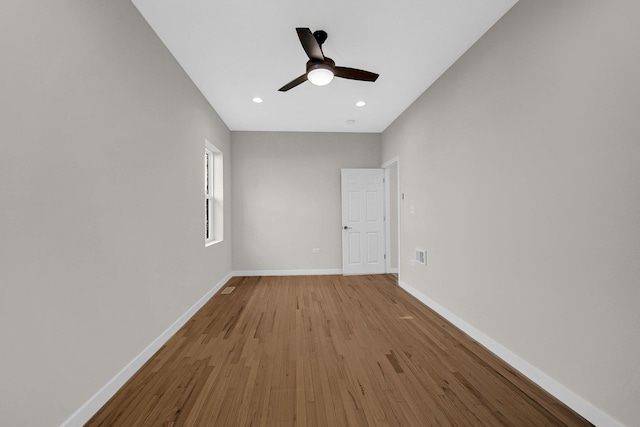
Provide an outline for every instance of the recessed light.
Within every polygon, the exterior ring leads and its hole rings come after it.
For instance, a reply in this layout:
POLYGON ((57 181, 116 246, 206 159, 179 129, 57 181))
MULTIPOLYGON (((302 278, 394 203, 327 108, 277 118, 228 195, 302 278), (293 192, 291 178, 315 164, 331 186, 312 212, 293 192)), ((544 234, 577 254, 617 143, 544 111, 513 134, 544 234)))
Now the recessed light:
POLYGON ((364 101, 359 101, 355 104, 357 107, 361 107, 366 105, 366 102, 364 101))
POLYGON ((349 120, 348 120, 345 122, 349 125, 353 125, 355 122, 355 120, 351 119, 349 120))
POLYGON ((263 99, 259 97, 254 97, 253 100, 254 103, 262 103, 263 101, 263 99))

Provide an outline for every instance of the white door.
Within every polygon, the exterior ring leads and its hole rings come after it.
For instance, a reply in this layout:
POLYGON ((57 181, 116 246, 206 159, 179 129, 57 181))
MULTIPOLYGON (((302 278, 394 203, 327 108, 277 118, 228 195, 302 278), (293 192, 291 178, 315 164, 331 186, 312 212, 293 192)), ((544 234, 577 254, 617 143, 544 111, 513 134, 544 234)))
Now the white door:
POLYGON ((380 274, 385 273, 385 235, 384 212, 384 169, 341 169, 342 210, 343 274, 380 274))

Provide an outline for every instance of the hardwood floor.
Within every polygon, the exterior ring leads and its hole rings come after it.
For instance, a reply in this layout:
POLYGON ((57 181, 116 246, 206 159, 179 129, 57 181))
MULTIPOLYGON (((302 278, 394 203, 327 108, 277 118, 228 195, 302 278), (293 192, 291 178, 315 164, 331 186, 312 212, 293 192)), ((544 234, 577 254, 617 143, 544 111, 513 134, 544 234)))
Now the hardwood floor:
POLYGON ((88 426, 486 426, 520 426, 591 425, 397 286, 392 275, 375 276, 345 276, 245 277, 233 278, 223 290, 234 287, 230 294, 218 293, 88 422, 88 426))

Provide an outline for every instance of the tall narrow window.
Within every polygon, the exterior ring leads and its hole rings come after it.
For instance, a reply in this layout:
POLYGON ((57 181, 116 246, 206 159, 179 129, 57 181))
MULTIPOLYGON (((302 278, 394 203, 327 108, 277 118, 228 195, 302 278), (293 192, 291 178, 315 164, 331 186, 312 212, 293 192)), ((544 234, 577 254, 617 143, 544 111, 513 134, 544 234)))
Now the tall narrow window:
POLYGON ((205 243, 207 246, 217 242, 222 241, 223 227, 223 172, 222 152, 209 142, 205 140, 204 165, 204 184, 205 206, 205 243))
POLYGON ((207 148, 205 148, 205 223, 205 242, 210 242, 212 235, 212 216, 213 208, 212 210, 213 198, 212 184, 213 170, 213 156, 211 151, 207 148))

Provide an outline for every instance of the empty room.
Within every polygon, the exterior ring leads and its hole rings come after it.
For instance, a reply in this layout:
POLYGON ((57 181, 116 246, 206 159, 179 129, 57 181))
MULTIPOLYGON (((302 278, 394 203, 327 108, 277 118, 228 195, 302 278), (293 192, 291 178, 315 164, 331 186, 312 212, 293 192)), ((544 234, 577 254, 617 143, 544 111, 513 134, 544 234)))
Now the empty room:
POLYGON ((629 0, 527 0, 368 2, 106 0, 4 1, 0 18, 0 337, 0 417, 6 426, 537 426, 560 425, 640 426, 640 55, 640 3, 629 0))

